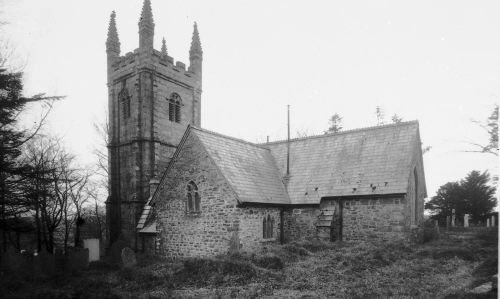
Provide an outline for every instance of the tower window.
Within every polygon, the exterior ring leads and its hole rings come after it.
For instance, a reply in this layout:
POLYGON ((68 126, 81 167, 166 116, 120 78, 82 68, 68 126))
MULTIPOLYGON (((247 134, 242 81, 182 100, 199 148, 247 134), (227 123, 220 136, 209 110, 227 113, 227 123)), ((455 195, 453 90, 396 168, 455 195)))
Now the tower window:
POLYGON ((169 100, 168 98, 169 106, 169 120, 173 122, 180 123, 181 121, 181 111, 182 101, 180 97, 177 93, 172 93, 172 94, 169 100))
POLYGON ((190 212, 199 212, 201 211, 200 206, 200 201, 201 201, 197 185, 192 181, 190 181, 187 186, 187 211, 190 212))
POLYGON ((274 218, 269 215, 266 216, 268 217, 264 216, 263 221, 263 237, 264 239, 268 239, 273 238, 273 236, 274 218))
POLYGON ((124 119, 129 118, 131 114, 130 103, 130 98, 127 88, 126 90, 125 82, 123 82, 122 85, 122 90, 119 92, 119 96, 118 96, 121 103, 123 115, 124 119))

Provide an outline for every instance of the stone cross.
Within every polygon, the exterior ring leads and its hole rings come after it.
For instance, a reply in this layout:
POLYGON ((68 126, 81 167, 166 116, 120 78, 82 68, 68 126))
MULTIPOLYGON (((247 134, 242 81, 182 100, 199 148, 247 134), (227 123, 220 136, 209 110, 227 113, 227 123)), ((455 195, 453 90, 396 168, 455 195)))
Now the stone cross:
POLYGON ((465 214, 464 217, 464 227, 469 227, 469 214, 465 214))
POLYGON ((452 210, 452 211, 451 226, 454 227, 455 227, 455 209, 452 210))
POLYGON ((495 227, 495 216, 491 216, 491 224, 490 222, 491 226, 491 227, 495 227))

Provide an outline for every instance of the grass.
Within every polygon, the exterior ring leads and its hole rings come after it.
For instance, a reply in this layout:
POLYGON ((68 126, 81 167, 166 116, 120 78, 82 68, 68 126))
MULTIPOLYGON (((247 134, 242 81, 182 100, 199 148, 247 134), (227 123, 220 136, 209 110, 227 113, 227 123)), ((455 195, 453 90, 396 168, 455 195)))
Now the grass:
POLYGON ((56 280, 33 281, 21 281, 12 277, 0 284, 0 297, 15 298, 215 298, 365 298, 496 298, 496 291, 480 296, 469 293, 470 289, 489 281, 498 271, 497 247, 498 241, 496 231, 478 231, 474 238, 465 240, 444 235, 425 244, 413 245, 403 242, 329 243, 317 241, 294 242, 281 246, 277 245, 260 254, 244 253, 207 258, 194 258, 173 262, 149 256, 138 256, 138 267, 122 269, 105 262, 92 263, 89 270, 72 277, 62 277, 56 280))

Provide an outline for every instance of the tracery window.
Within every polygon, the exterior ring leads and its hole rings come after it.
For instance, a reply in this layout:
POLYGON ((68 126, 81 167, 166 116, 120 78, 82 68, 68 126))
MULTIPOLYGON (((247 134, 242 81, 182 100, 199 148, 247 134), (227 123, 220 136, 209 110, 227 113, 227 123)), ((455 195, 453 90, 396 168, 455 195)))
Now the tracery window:
POLYGON ((187 211, 190 212, 199 212, 201 211, 200 206, 200 196, 199 194, 197 185, 192 181, 190 181, 187 186, 187 211))
POLYGON ((266 216, 268 217, 264 216, 263 221, 263 238, 266 239, 273 238, 274 226, 274 218, 269 215, 266 216))
POLYGON ((177 93, 172 93, 169 99, 168 98, 169 106, 169 120, 173 122, 180 123, 181 119, 181 111, 182 101, 180 97, 177 93))

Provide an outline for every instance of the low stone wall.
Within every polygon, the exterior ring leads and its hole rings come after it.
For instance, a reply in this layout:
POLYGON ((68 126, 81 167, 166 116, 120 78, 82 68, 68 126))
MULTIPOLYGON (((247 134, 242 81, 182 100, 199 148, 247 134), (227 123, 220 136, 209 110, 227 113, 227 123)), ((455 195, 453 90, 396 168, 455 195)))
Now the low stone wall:
POLYGON ((62 273, 71 273, 82 270, 87 268, 89 264, 89 253, 88 249, 70 249, 65 255, 58 249, 55 254, 53 254, 42 251, 36 255, 24 253, 22 254, 12 248, 10 248, 0 256, 0 272, 18 275, 22 277, 30 277, 51 276, 62 273))

